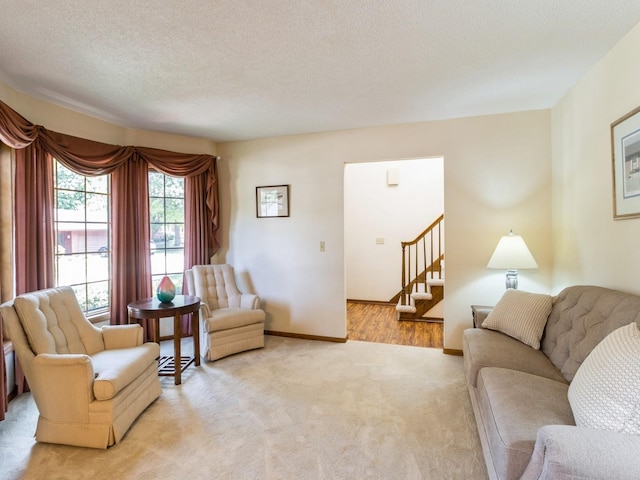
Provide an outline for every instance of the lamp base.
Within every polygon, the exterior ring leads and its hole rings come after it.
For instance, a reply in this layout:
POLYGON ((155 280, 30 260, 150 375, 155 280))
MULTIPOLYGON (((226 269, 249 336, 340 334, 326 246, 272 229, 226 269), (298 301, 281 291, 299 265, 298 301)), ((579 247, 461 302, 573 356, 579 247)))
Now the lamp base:
POLYGON ((517 270, 508 270, 506 274, 506 288, 509 289, 517 289, 518 285, 518 275, 517 270))

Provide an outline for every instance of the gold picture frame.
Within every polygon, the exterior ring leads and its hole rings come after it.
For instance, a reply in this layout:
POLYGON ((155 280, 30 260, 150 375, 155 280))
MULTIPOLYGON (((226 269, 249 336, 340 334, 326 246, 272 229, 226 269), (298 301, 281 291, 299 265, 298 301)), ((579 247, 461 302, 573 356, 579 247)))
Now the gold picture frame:
POLYGON ((614 220, 628 219, 640 217, 640 106, 611 124, 612 171, 613 183, 613 208, 614 220))

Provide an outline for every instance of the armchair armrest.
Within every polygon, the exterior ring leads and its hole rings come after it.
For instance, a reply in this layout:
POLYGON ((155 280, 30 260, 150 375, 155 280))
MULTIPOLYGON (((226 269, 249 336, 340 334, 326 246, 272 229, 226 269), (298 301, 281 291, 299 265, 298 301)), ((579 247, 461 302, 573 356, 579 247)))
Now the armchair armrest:
POLYGON ((260 300, 258 296, 254 294, 243 293, 241 296, 241 308, 254 309, 260 309, 260 300))
POLYGON ((34 395, 35 399, 40 399, 37 405, 41 415, 46 418, 62 421, 84 423, 88 422, 88 406, 94 399, 93 391, 94 373, 92 361, 88 355, 80 354, 40 354, 35 357, 33 367, 35 377, 29 379, 30 387, 34 392, 41 391, 40 395, 34 395))
POLYGON ((573 479, 636 479, 640 470, 640 436, 636 435, 565 425, 550 425, 541 428, 538 432, 533 454, 531 460, 520 480, 547 479, 552 480, 573 479))
POLYGON ((200 307, 201 312, 200 315, 200 319, 204 319, 212 317, 210 309, 206 303, 205 302, 201 302, 200 307))
POLYGON ((143 344, 143 328, 138 324, 131 324, 129 325, 110 325, 102 327, 102 331, 105 348, 107 350, 126 348, 137 346, 143 344))

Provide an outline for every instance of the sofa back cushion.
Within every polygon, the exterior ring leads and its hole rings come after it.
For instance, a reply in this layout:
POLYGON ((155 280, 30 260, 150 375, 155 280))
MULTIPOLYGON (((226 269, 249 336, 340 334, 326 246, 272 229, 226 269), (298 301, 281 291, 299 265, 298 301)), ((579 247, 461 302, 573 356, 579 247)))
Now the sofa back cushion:
POLYGON ((37 355, 42 354, 63 354, 67 353, 91 355, 104 349, 101 331, 90 323, 86 318, 80 307, 73 291, 70 287, 58 287, 20 295, 14 299, 14 306, 33 352, 37 355))
POLYGON ((542 341, 542 350, 550 359, 568 381, 572 380, 581 364, 598 343, 614 330, 635 321, 640 327, 640 297, 631 294, 596 286, 568 286, 555 297, 552 310, 549 316, 542 341))

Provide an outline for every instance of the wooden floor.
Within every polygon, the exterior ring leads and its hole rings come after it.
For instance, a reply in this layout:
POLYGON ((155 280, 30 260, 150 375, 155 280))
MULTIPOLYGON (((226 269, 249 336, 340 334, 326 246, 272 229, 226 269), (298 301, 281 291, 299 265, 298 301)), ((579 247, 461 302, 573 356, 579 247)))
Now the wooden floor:
POLYGON ((391 305, 356 302, 347 301, 347 331, 349 339, 372 342, 438 348, 443 348, 443 323, 434 323, 397 320, 395 306, 391 305))

